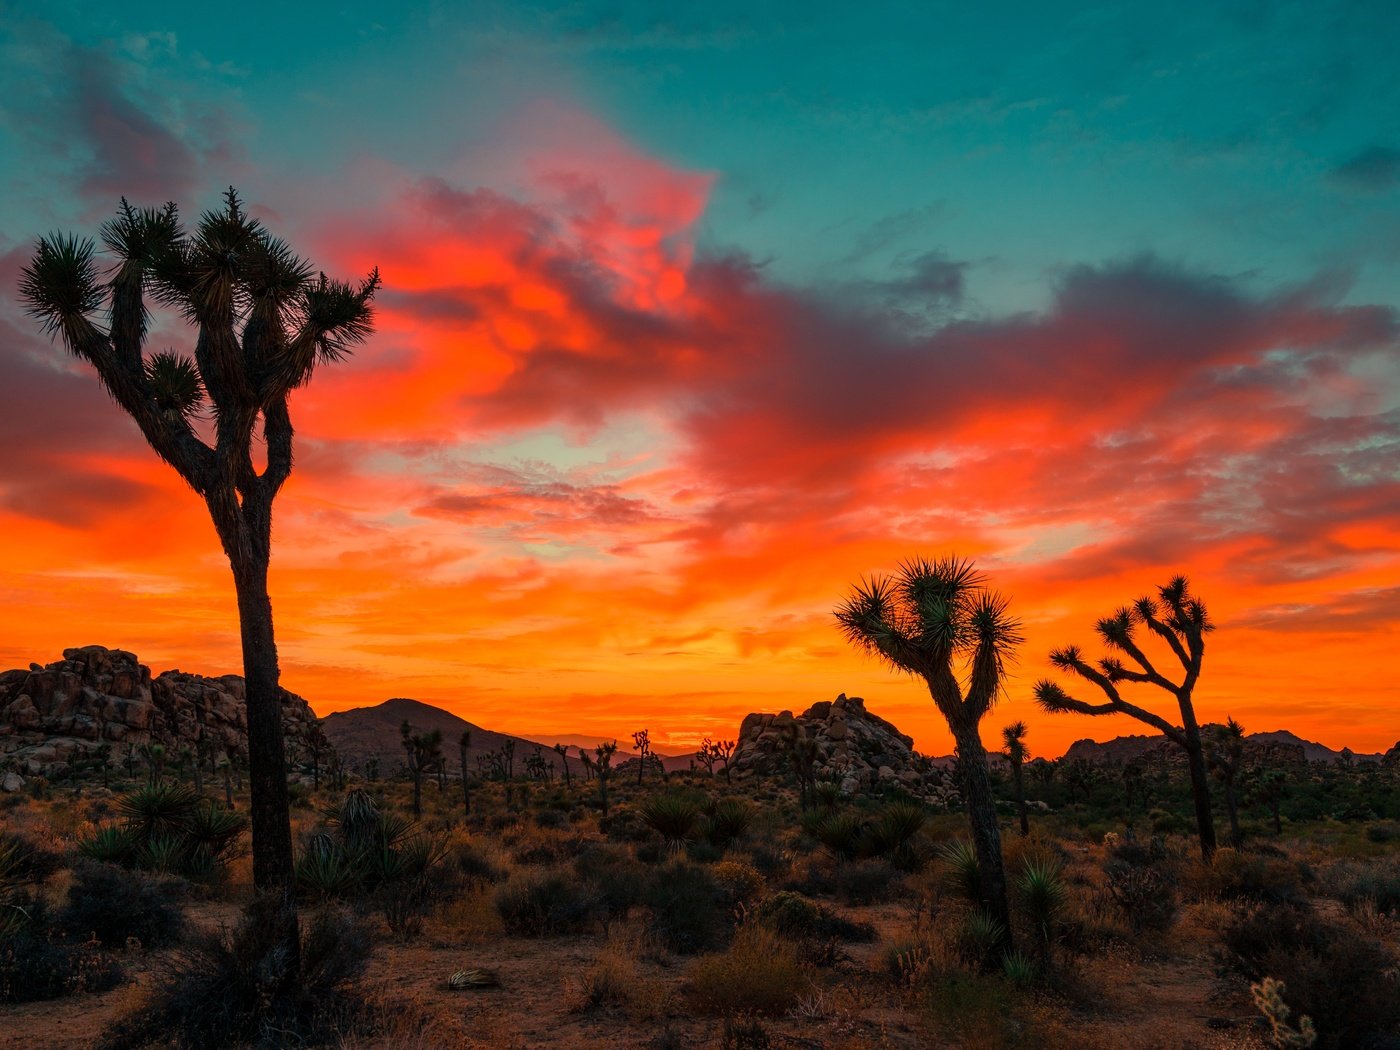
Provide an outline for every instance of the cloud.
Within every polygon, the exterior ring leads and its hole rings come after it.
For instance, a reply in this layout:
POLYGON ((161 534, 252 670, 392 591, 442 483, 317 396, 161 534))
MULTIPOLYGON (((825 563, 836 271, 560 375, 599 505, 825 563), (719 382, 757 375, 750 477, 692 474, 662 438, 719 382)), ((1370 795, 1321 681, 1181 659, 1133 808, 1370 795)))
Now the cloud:
POLYGON ((1374 194, 1385 193, 1400 185, 1400 150, 1378 145, 1371 145, 1329 170, 1329 177, 1337 184, 1347 189, 1374 194))

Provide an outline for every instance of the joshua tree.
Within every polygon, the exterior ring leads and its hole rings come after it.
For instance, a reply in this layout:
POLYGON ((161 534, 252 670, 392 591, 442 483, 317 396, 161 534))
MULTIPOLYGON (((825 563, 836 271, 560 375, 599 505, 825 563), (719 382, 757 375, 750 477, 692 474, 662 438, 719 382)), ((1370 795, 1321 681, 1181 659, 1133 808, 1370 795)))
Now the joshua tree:
POLYGON ((699 763, 704 766, 711 777, 713 777, 715 764, 721 758, 718 746, 711 738, 705 737, 695 756, 699 763))
POLYGON ((153 785, 160 783, 167 758, 166 748, 162 744, 152 743, 141 745, 140 752, 148 768, 148 782, 153 785))
POLYGON ((1022 836, 1028 836, 1030 831, 1024 785, 1023 766, 1029 755, 1025 742, 1027 727, 1024 721, 1018 721, 1004 727, 1002 734, 1004 746, 1003 751, 1011 765, 1022 836))
POLYGON ((471 802, 468 763, 468 754, 471 741, 471 729, 462 730, 458 743, 461 772, 464 807, 464 816, 470 816, 471 802))
POLYGON ((568 745, 561 743, 555 743, 554 749, 560 757, 561 763, 566 789, 571 786, 571 777, 568 762, 568 745))
POLYGON ((540 746, 536 746, 535 750, 525 758, 525 767, 527 776, 536 780, 543 781, 550 777, 553 767, 543 758, 543 751, 540 746))
POLYGON ((290 394, 309 380, 316 365, 340 359, 372 332, 371 302, 380 282, 376 270, 357 286, 327 279, 248 215, 231 188, 221 208, 204 213, 194 231, 186 231, 172 202, 161 209, 135 209, 125 201, 100 233, 114 265, 101 275, 93 241, 60 234, 43 238, 21 276, 20 291, 32 314, 74 354, 94 366, 103 387, 135 422, 154 451, 204 500, 232 570, 239 611, 248 721, 254 885, 278 893, 280 940, 291 961, 284 972, 297 973, 299 945, 293 900, 293 855, 279 694, 279 670, 267 580, 271 548, 272 503, 292 470, 293 430, 288 405, 290 394), (195 331, 193 357, 165 350, 147 355, 147 294, 180 314, 195 331), (213 443, 202 439, 192 421, 207 406, 212 419, 213 443), (261 471, 255 460, 255 431, 261 427, 258 455, 265 458, 261 471))
POLYGON ((643 729, 633 733, 634 749, 639 752, 638 785, 642 783, 646 760, 650 750, 649 730, 643 729))
POLYGON ((1084 802, 1088 802, 1093 786, 1098 779, 1095 768, 1089 761, 1083 758, 1076 758, 1064 764, 1064 778, 1071 803, 1082 791, 1084 802))
POLYGON ((1002 691, 1005 660, 1021 640, 1018 623, 1009 615, 1007 599, 986 589, 984 577, 968 562, 953 557, 930 561, 915 559, 902 563, 892 577, 875 577, 859 583, 835 616, 849 641, 897 670, 921 677, 956 740, 959 768, 977 862, 982 909, 999 925, 1002 945, 1010 943, 1010 927, 1000 834, 986 751, 980 737, 979 724, 1002 691), (959 682, 959 664, 967 667, 967 690, 959 682))
POLYGON ((596 759, 594 767, 599 785, 599 798, 603 816, 608 816, 609 802, 607 784, 611 770, 611 761, 617 750, 616 740, 599 744, 595 749, 596 759))
POLYGON ((1244 731, 1240 723, 1230 716, 1225 726, 1212 726, 1208 740, 1207 760, 1212 774, 1221 786, 1231 830, 1230 844, 1238 848, 1242 841, 1238 812, 1237 781, 1242 769, 1244 754, 1244 731))
POLYGON ((578 747, 579 759, 584 770, 586 780, 592 780, 595 773, 595 761, 581 745, 578 747))
POLYGON ((724 773, 727 781, 732 781, 731 768, 730 769, 731 759, 736 749, 736 741, 732 740, 718 741, 715 746, 720 760, 724 763, 724 773))
POLYGON ((414 734, 408 721, 404 720, 400 728, 402 745, 406 754, 406 765, 413 784, 413 816, 421 819, 421 788, 424 774, 435 770, 442 764, 443 758, 441 751, 442 731, 437 729, 425 734, 414 734))
POLYGON ((1050 712, 1073 712, 1093 716, 1124 713, 1156 728, 1187 755, 1201 852, 1208 860, 1216 847, 1206 760, 1192 698, 1201 670, 1205 635, 1214 629, 1203 602, 1191 593, 1186 577, 1180 575, 1158 590, 1158 598, 1146 596, 1098 621, 1095 628, 1109 649, 1127 656, 1137 667, 1130 668, 1116 657, 1102 658, 1095 667, 1085 660, 1079 646, 1067 646, 1050 652, 1052 664, 1096 686, 1106 697, 1105 703, 1090 703, 1071 697, 1059 684, 1043 679, 1034 688, 1039 706, 1050 712), (1175 699, 1181 721, 1180 726, 1123 698, 1119 686, 1123 683, 1152 685, 1175 699), (1140 625, 1165 642, 1184 671, 1179 683, 1160 673, 1135 636, 1140 625))
POLYGON ((1276 769, 1263 771, 1254 782, 1252 793, 1253 799, 1265 805, 1269 810, 1276 836, 1281 834, 1281 803, 1285 795, 1287 784, 1287 777, 1283 771, 1276 769))
POLYGON ((305 748, 311 764, 313 779, 313 789, 319 790, 321 759, 329 747, 329 742, 325 736, 319 722, 314 722, 308 727, 304 738, 305 748))

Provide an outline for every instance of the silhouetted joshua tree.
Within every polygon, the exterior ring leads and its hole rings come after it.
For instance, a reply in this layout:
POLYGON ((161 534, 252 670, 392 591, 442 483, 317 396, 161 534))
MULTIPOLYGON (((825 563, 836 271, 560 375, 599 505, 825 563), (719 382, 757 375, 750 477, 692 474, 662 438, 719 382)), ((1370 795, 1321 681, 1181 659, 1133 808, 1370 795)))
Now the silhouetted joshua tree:
POLYGON ((568 745, 561 743, 556 743, 553 748, 560 756, 566 790, 571 786, 571 776, 568 763, 568 745))
POLYGON ((650 746, 649 731, 645 728, 633 733, 634 749, 639 752, 638 785, 642 784, 643 776, 647 758, 650 753, 650 746))
POLYGON ((1050 652, 1051 663, 1095 685, 1106 697, 1105 703, 1090 703, 1071 697, 1059 684, 1043 679, 1034 688, 1039 706, 1050 712, 1074 712, 1092 716, 1124 713, 1154 727, 1186 752, 1201 852, 1208 860, 1216 847, 1206 760, 1191 697, 1201 672, 1205 635, 1214 629, 1203 602, 1190 593, 1187 577, 1179 576, 1158 589, 1158 599, 1147 596, 1098 621, 1095 628, 1109 649, 1126 655, 1137 667, 1131 669, 1116 657, 1104 657, 1094 666, 1085 661, 1079 646, 1067 646, 1050 652), (1175 699, 1181 720, 1180 726, 1123 698, 1118 687, 1123 683, 1153 685, 1175 699), (1162 674, 1138 643, 1136 632, 1140 625, 1165 643, 1184 670, 1180 683, 1162 674))
POLYGON ((1244 754, 1244 733, 1242 725, 1231 716, 1225 726, 1212 726, 1207 743, 1207 758, 1210 771, 1221 786, 1230 827, 1230 845, 1240 847, 1242 840, 1238 811, 1237 782, 1242 769, 1244 754))
POLYGON ((1022 836, 1028 836, 1030 831, 1027 806, 1024 787, 1024 764, 1029 756, 1025 741, 1027 734, 1027 727, 1024 721, 1018 721, 1004 727, 1002 734, 1004 747, 1003 751, 1011 765, 1022 836))
POLYGON ((459 756, 461 771, 464 808, 464 816, 470 816, 471 806, 471 800, 468 764, 468 756, 471 740, 471 729, 462 730, 458 743, 459 756))
POLYGON ((131 416, 154 451, 204 500, 233 572, 240 620, 248 724, 254 883, 282 899, 277 918, 286 974, 297 974, 300 950, 293 898, 293 854, 273 618, 267 586, 273 501, 292 470, 293 429, 287 401, 293 390, 307 383, 317 365, 342 359, 372 332, 371 302, 380 282, 376 269, 356 286, 328 279, 247 215, 232 188, 220 208, 205 213, 193 231, 184 229, 174 203, 159 209, 136 209, 123 200, 117 215, 100 229, 113 266, 101 274, 93 241, 60 234, 43 238, 21 276, 20 291, 32 314, 76 356, 93 365, 106 392, 131 416), (148 296, 178 312, 195 331, 193 357, 164 349, 147 356, 148 296), (206 407, 212 417, 213 441, 203 440, 193 422, 206 407), (261 471, 254 459, 255 432, 261 430, 261 471))
POLYGON ((611 773, 611 763, 617 749, 617 741, 612 741, 599 744, 594 750, 596 755, 596 760, 594 764, 594 771, 598 781, 600 806, 604 817, 608 816, 609 806, 607 783, 611 773))
POLYGON ((981 907, 1000 927, 1000 948, 1010 944, 1010 927, 1001 841, 986 752, 980 736, 979 724, 1003 690, 1004 661, 1021 640, 1018 622, 1009 615, 1007 599, 986 589, 984 577, 968 562, 954 557, 931 561, 916 559, 902 563, 893 576, 861 581, 835 615, 848 640, 897 670, 921 677, 955 738, 961 779, 980 876, 981 907), (958 680, 960 665, 967 666, 966 691, 958 680))
POLYGON ((443 762, 441 748, 443 736, 439 728, 427 733, 414 734, 408 721, 404 719, 400 728, 402 745, 406 754, 406 766, 413 783, 413 816, 421 819, 421 789, 424 775, 439 768, 443 762))

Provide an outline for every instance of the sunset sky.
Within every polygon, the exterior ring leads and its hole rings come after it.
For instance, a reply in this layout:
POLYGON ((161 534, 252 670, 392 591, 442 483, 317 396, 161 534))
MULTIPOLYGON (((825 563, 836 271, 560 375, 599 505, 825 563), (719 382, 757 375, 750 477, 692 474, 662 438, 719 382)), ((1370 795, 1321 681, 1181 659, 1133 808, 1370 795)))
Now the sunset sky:
MULTIPOLYGON (((1216 619, 1197 701, 1201 716, 1375 752, 1400 737, 1400 4, 1378 3, 1016 4, 703 4, 662 16, 658 3, 363 4, 0 3, 0 668, 56 660, 65 646, 96 643, 133 650, 155 670, 239 671, 233 583, 202 503, 151 452, 93 377, 25 317, 14 288, 37 236, 59 228, 92 235, 124 194, 140 205, 176 200, 191 219, 232 182, 264 221, 331 274, 355 278, 377 263, 385 280, 372 341, 295 396, 298 466, 277 505, 271 582, 284 682, 322 713, 412 695, 501 732, 626 738, 645 725, 662 752, 735 731, 743 714, 857 694, 935 754, 953 747, 921 683, 893 676, 843 643, 831 614, 853 581, 914 554, 974 557, 1024 620, 1027 640, 983 737, 1023 717, 1033 754, 1058 755, 1074 739, 1149 731, 1136 721, 1041 715, 1029 697, 1052 645, 1093 642, 1092 621, 1184 571, 1216 619)), ((161 318, 151 348, 191 346, 182 324, 161 318)))

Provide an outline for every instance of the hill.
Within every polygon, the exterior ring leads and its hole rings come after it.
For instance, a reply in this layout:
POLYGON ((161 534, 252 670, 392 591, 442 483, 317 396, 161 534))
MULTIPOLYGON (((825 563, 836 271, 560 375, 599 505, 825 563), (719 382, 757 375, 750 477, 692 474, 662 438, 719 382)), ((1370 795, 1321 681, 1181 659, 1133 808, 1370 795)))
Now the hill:
MULTIPOLYGON (((378 705, 331 713, 320 720, 324 734, 340 754, 347 769, 363 774, 371 761, 377 761, 380 775, 390 775, 402 767, 405 757, 401 742, 401 725, 406 719, 417 733, 441 730, 448 771, 455 773, 459 770, 458 742, 464 729, 472 733, 468 753, 468 769, 476 773, 478 762, 493 752, 499 752, 510 740, 515 742, 514 768, 517 775, 524 773, 525 759, 539 747, 546 760, 552 762, 557 770, 561 760, 550 745, 485 729, 443 709, 411 698, 392 698, 378 705)), ((568 765, 572 773, 582 773, 582 766, 572 750, 568 765)))
MULTIPOLYGON (((1164 739, 1160 734, 1120 736, 1101 743, 1087 738, 1074 742, 1065 753, 1065 760, 1081 759, 1098 763, 1123 764, 1140 758, 1164 745, 1164 739)), ((1288 750, 1301 749, 1303 759, 1310 762, 1337 762, 1342 760, 1343 754, 1319 743, 1306 740, 1287 730, 1270 731, 1246 734, 1245 739, 1248 743, 1288 750)), ((1377 754, 1353 754, 1354 761, 1380 762, 1384 756, 1377 754)), ((1201 731, 1205 732, 1211 727, 1203 726, 1201 731)))

